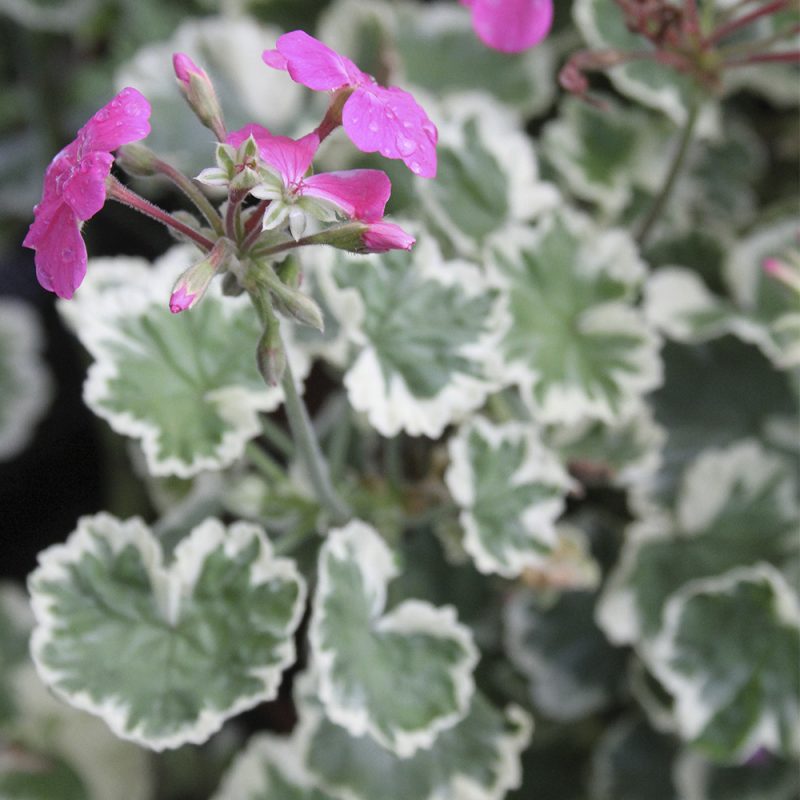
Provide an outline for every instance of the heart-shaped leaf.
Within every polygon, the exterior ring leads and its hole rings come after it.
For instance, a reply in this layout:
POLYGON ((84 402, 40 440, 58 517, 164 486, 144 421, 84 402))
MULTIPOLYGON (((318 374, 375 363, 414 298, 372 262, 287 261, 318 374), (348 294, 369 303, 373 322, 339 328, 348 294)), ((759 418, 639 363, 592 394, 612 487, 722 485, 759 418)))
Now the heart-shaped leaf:
MULTIPOLYGON (((149 470, 153 475, 190 477, 203 470, 226 467, 242 456, 246 442, 261 433, 258 412, 275 409, 283 397, 280 388, 267 388, 256 367, 255 349, 262 332, 257 317, 247 298, 224 297, 216 280, 199 304, 183 314, 170 314, 168 301, 174 280, 199 254, 191 247, 174 248, 150 267, 145 260, 129 258, 99 259, 90 263, 86 280, 74 299, 59 304, 59 309, 95 360, 90 369, 84 391, 86 403, 116 431, 140 439, 149 470)), ((308 369, 308 360, 301 357, 297 371, 302 377, 308 369)), ((298 361, 296 352, 290 353, 294 365, 298 361)))
POLYGON ((384 436, 395 436, 401 429, 412 435, 440 436, 446 426, 481 405, 494 385, 487 375, 499 329, 497 292, 488 287, 477 266, 460 261, 444 261, 431 237, 421 234, 413 252, 395 252, 365 260, 338 252, 323 251, 319 258, 327 260, 327 267, 318 269, 318 275, 328 274, 326 289, 331 306, 355 348, 355 360, 343 379, 354 409, 366 413, 370 423, 384 436))
POLYGON ((663 630, 644 651, 648 666, 675 698, 675 714, 681 735, 715 758, 733 760, 761 748, 790 757, 800 753, 800 675, 796 667, 800 660, 800 610, 795 592, 778 571, 764 563, 754 567, 734 569, 722 576, 694 581, 672 596, 665 608, 663 630))
POLYGON ((291 560, 273 558, 269 542, 259 527, 239 522, 227 529, 215 519, 206 520, 177 545, 171 563, 166 565, 160 543, 138 518, 123 523, 107 514, 83 518, 66 544, 49 548, 40 555, 40 565, 28 581, 38 625, 33 634, 32 651, 40 676, 57 694, 73 705, 102 717, 116 734, 156 750, 205 741, 227 718, 276 695, 283 669, 295 660, 293 637, 304 607, 305 583, 291 560))
POLYGON ((463 544, 480 571, 514 577, 528 567, 542 567, 557 541, 555 521, 563 510, 565 497, 571 482, 553 453, 545 448, 534 424, 513 423, 497 426, 479 416, 463 427, 448 442, 451 463, 446 475, 447 486, 461 510, 460 521, 465 533, 463 544))
POLYGON ((642 395, 661 382, 661 364, 658 354, 659 339, 633 304, 634 295, 645 273, 631 238, 621 230, 599 231, 585 218, 563 210, 544 219, 533 229, 518 230, 493 248, 493 278, 504 291, 510 323, 499 348, 498 379, 518 384, 523 398, 537 421, 572 424, 587 417, 613 423, 636 411, 642 395))
POLYGON ((455 609, 449 606, 436 607, 426 602, 409 599, 384 614, 387 584, 398 572, 390 549, 374 529, 361 521, 353 521, 343 528, 331 530, 320 554, 317 589, 309 632, 314 662, 319 675, 319 694, 327 716, 355 736, 368 735, 401 757, 408 757, 419 748, 430 747, 440 732, 456 725, 467 712, 475 688, 472 675, 478 656, 469 630, 457 621, 455 609))
POLYGON ((674 512, 653 514, 630 528, 618 566, 610 577, 598 608, 598 619, 608 636, 616 643, 634 643, 654 637, 661 628, 663 607, 671 595, 691 580, 719 575, 737 566, 765 561, 780 566, 786 565, 794 550, 798 506, 792 473, 783 459, 767 453, 753 441, 745 441, 723 450, 710 450, 701 455, 686 472, 674 512))
POLYGON ((498 711, 479 693, 475 694, 466 716, 458 725, 440 733, 430 747, 403 759, 382 747, 369 736, 352 737, 342 728, 329 721, 310 697, 309 683, 301 681, 299 686, 300 706, 300 723, 294 735, 306 765, 316 778, 317 785, 339 800, 436 800, 460 797, 487 800, 501 800, 509 790, 518 786, 521 778, 520 755, 530 741, 532 722, 529 716, 517 706, 510 706, 503 712, 498 711))

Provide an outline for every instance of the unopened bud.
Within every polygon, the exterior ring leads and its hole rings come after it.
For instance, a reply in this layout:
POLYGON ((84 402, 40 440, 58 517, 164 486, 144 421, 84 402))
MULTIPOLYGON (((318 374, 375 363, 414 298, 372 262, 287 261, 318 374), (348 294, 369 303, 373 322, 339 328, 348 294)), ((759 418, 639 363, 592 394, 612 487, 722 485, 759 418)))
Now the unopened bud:
POLYGON ((207 73, 196 65, 189 56, 183 53, 175 53, 173 57, 173 65, 179 88, 190 106, 201 122, 215 133, 219 141, 224 141, 226 137, 226 132, 221 109, 215 90, 207 73))
POLYGON ((269 386, 275 386, 280 383, 286 368, 286 356, 279 332, 279 321, 273 317, 268 322, 266 327, 257 346, 256 357, 258 369, 264 380, 269 386))
POLYGON ((118 148, 116 155, 116 164, 129 175, 137 177, 149 177, 157 174, 159 159, 148 147, 139 143, 130 143, 118 148))
POLYGON ((394 223, 382 221, 370 223, 355 221, 328 229, 304 238, 301 244, 323 244, 351 252, 362 254, 387 252, 395 249, 410 250, 415 243, 416 239, 394 223))
POLYGON ((302 292, 280 284, 280 288, 269 286, 276 306, 284 315, 289 316, 301 323, 312 327, 321 332, 324 330, 324 321, 321 309, 313 299, 302 292))
POLYGON ((225 238, 220 238, 205 258, 189 267, 176 281, 169 303, 170 311, 175 314, 192 308, 202 297, 219 269, 226 264, 235 252, 235 247, 231 241, 225 238))
POLYGON ((281 263, 275 266, 275 270, 283 283, 294 289, 298 289, 302 282, 302 271, 298 259, 290 256, 281 263))

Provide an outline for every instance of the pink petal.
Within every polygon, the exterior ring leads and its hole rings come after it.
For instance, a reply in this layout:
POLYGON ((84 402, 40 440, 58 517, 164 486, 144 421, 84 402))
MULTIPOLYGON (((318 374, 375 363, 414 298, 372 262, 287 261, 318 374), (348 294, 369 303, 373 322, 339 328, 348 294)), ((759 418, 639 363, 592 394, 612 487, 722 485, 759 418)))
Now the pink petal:
POLYGON ((85 156, 63 183, 62 190, 63 198, 70 206, 80 220, 87 220, 93 216, 103 207, 106 197, 105 179, 109 175, 114 158, 111 154, 104 152, 93 152, 85 156))
POLYGON ((23 244, 34 249, 37 278, 43 288, 54 292, 60 297, 69 299, 82 281, 86 271, 87 255, 85 245, 80 234, 80 222, 67 204, 42 208, 41 204, 36 210, 36 218, 23 244))
POLYGON ((489 47, 507 53, 514 53, 522 51, 540 42, 549 32, 553 18, 553 7, 552 0, 472 0, 472 20, 474 29, 479 38, 489 47))
POLYGON ((438 137, 436 128, 425 112, 408 92, 395 87, 385 88, 375 85, 358 88, 345 103, 342 116, 344 129, 356 146, 364 152, 380 152, 384 157, 401 159, 415 174, 424 177, 434 177, 436 173, 436 144, 438 137))
POLYGON ((362 236, 362 241, 368 253, 380 253, 395 249, 410 250, 415 243, 415 239, 398 225, 387 222, 378 222, 370 224, 362 236))
POLYGON ((301 30, 295 30, 279 37, 276 43, 277 53, 285 59, 286 66, 272 54, 276 51, 265 51, 261 58, 270 66, 287 70, 294 81, 315 90, 332 90, 348 85, 357 86, 370 81, 370 77, 361 72, 354 63, 301 30))
POLYGON ((96 113, 79 131, 76 140, 79 144, 80 156, 92 151, 111 152, 124 144, 142 139, 150 133, 149 117, 151 112, 151 105, 142 94, 135 89, 128 87, 119 92, 112 100, 96 113))
POLYGON ((250 123, 238 130, 229 133, 226 138, 226 143, 237 148, 251 135, 252 135, 260 147, 264 142, 274 137, 266 127, 254 123, 250 123))
POLYGON ((297 140, 282 136, 270 136, 258 141, 261 158, 279 173, 287 185, 297 184, 307 171, 319 146, 320 142, 318 134, 313 132, 297 140))
POLYGON ((275 69, 286 71, 288 70, 288 60, 276 50, 265 50, 262 54, 262 60, 269 66, 275 69))
POLYGON ((169 306, 171 313, 176 314, 189 309, 192 305, 197 295, 192 293, 187 293, 186 288, 182 286, 172 293, 169 302, 169 306))
POLYGON ((391 192, 391 184, 388 177, 381 170, 361 169, 317 174, 303 181, 302 194, 326 200, 338 206, 348 217, 368 222, 379 221, 382 217, 391 192))

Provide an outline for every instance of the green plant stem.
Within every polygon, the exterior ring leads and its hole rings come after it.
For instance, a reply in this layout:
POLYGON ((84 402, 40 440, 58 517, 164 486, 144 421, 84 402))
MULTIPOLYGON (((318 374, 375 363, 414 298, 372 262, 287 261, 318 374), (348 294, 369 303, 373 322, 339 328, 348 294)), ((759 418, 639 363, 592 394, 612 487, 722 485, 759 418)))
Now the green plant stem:
POLYGON ((286 476, 285 472, 281 466, 275 461, 260 447, 253 443, 247 445, 246 452, 248 457, 255 467, 268 479, 276 483, 285 480, 286 476))
POLYGON ((291 438, 277 423, 267 417, 262 416, 261 420, 262 434, 278 451, 288 459, 292 459, 295 454, 295 448, 291 438))
POLYGON ((684 163, 694 131, 700 108, 700 103, 695 101, 691 104, 685 125, 676 151, 665 180, 649 211, 639 227, 635 238, 641 247, 645 244, 654 226, 661 214, 671 194, 684 163))
POLYGON ((285 398, 285 409, 294 441, 300 457, 312 483, 318 501, 329 513, 334 524, 345 524, 352 516, 351 511, 335 490, 332 484, 327 463, 322 453, 307 411, 297 390, 288 358, 282 382, 285 398))
POLYGON ((281 535, 273 545, 273 554, 276 556, 284 556, 293 552, 301 545, 317 532, 312 528, 306 528, 300 527, 292 529, 281 535))

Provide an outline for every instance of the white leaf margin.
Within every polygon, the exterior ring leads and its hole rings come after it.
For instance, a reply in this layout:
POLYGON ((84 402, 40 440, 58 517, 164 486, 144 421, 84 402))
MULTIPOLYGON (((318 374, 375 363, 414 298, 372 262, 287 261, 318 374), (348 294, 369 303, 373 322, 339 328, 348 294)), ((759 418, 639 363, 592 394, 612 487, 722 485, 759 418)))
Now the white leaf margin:
MULTIPOLYGON (((496 354, 496 347, 504 332, 504 318, 499 297, 484 322, 484 332, 473 342, 461 347, 458 354, 474 362, 485 375, 479 378, 462 373, 454 373, 439 393, 431 398, 419 398, 413 395, 402 376, 394 373, 390 376, 388 390, 378 355, 362 329, 367 309, 356 287, 338 287, 332 276, 336 261, 336 254, 331 250, 325 256, 329 265, 319 264, 320 282, 333 312, 344 328, 348 339, 359 352, 343 378, 349 400, 355 410, 365 414, 370 424, 384 437, 392 437, 403 431, 412 436, 423 435, 436 440, 448 424, 459 421, 483 404, 487 396, 499 386, 490 376, 490 365, 496 354)), ((444 261, 433 237, 422 229, 418 233, 413 223, 405 226, 418 234, 418 241, 413 251, 411 268, 418 273, 420 285, 433 281, 445 287, 458 286, 469 299, 491 290, 477 265, 461 260, 444 261)), ((371 269, 366 256, 363 269, 371 269)), ((361 257, 347 255, 348 260, 361 257)))
POLYGON ((473 672, 480 657, 470 630, 458 621, 456 610, 451 606, 436 607, 427 602, 412 599, 404 601, 384 615, 388 583, 400 573, 391 550, 373 527, 359 520, 353 520, 344 527, 330 530, 320 553, 317 585, 308 636, 311 647, 313 668, 318 682, 318 698, 324 705, 326 716, 354 736, 368 735, 401 758, 411 756, 417 749, 431 747, 439 733, 456 725, 467 713, 475 688, 473 672), (411 730, 396 728, 389 737, 375 725, 367 707, 348 702, 336 680, 334 669, 337 653, 323 645, 325 618, 323 610, 326 600, 336 592, 324 563, 328 557, 356 563, 364 581, 370 608, 370 615, 375 622, 365 635, 388 633, 418 633, 455 642, 464 653, 461 661, 448 670, 456 701, 456 711, 434 718, 427 727, 411 730))
POLYGON ((219 520, 211 518, 198 525, 175 548, 171 564, 165 566, 162 545, 144 522, 136 517, 123 522, 104 512, 96 515, 81 517, 77 527, 64 544, 54 545, 38 554, 39 566, 28 578, 32 609, 37 622, 31 638, 31 655, 40 678, 59 697, 72 706, 102 718, 117 736, 157 751, 176 748, 188 743, 201 744, 220 728, 227 719, 276 696, 284 670, 294 662, 296 655, 292 633, 299 625, 303 614, 307 592, 306 583, 293 561, 285 558, 274 558, 272 545, 262 529, 256 525, 240 522, 227 528, 219 520), (276 579, 292 582, 298 587, 298 594, 287 630, 287 639, 276 651, 279 659, 275 665, 250 671, 252 676, 262 682, 263 688, 257 692, 244 696, 225 710, 203 709, 195 723, 169 735, 158 737, 144 735, 141 725, 133 729, 128 726, 128 706, 122 696, 95 701, 87 691, 69 692, 60 687, 62 672, 47 666, 43 653, 59 623, 58 608, 50 596, 38 589, 39 582, 68 583, 70 566, 79 562, 87 555, 97 555, 100 538, 116 555, 130 545, 138 551, 150 579, 154 598, 165 621, 171 625, 179 618, 181 601, 191 595, 206 558, 220 546, 230 558, 250 545, 254 537, 260 542, 260 556, 250 567, 251 584, 258 585, 276 579))
POLYGON ((596 608, 596 620, 611 642, 616 645, 635 644, 642 638, 642 627, 635 594, 627 583, 638 560, 638 552, 648 541, 673 537, 676 527, 685 535, 702 535, 704 529, 725 507, 737 483, 742 484, 745 490, 752 490, 783 477, 774 494, 779 512, 788 519, 797 518, 800 512, 793 482, 782 458, 767 451, 756 440, 746 439, 724 448, 712 448, 701 453, 687 468, 683 475, 674 512, 662 510, 642 496, 639 504, 649 508, 648 516, 631 524, 626 531, 626 537, 619 560, 609 576, 596 608))
POLYGON ((541 568, 549 563, 549 554, 509 546, 504 549, 504 558, 499 559, 484 546, 480 530, 473 513, 476 499, 476 483, 479 477, 475 475, 469 452, 469 438, 476 433, 495 451, 505 443, 525 443, 525 456, 523 462, 508 481, 515 486, 531 483, 541 483, 563 492, 563 496, 557 496, 525 508, 521 521, 531 533, 531 542, 554 547, 558 540, 555 522, 564 510, 566 493, 573 487, 573 482, 555 455, 545 447, 534 424, 511 422, 499 426, 478 415, 466 423, 447 441, 450 464, 445 474, 445 482, 454 500, 460 508, 459 521, 465 533, 463 546, 472 557, 478 570, 485 574, 498 574, 507 578, 517 577, 527 568, 541 568))
MULTIPOLYGON (((675 719, 679 733, 689 741, 699 736, 718 710, 705 702, 705 690, 702 681, 696 681, 674 669, 670 664, 677 658, 676 637, 685 606, 699 595, 725 595, 743 583, 766 583, 770 585, 774 598, 774 609, 780 622, 798 629, 800 636, 800 607, 796 594, 779 571, 770 565, 760 562, 756 566, 736 568, 722 575, 690 582, 670 598, 665 606, 663 630, 645 647, 643 654, 650 670, 673 696, 675 719)), ((746 740, 739 745, 736 752, 740 755, 750 754, 761 746, 775 753, 782 750, 778 723, 774 715, 762 715, 746 740)), ((800 751, 800 699, 786 698, 787 705, 794 706, 793 711, 798 723, 792 727, 794 734, 790 746, 795 752, 800 751)))
MULTIPOLYGON (((95 360, 91 366, 84 387, 84 401, 94 413, 107 421, 114 431, 140 440, 148 469, 153 476, 173 476, 190 478, 205 470, 218 470, 230 465, 242 456, 247 442, 261 433, 258 413, 274 411, 282 403, 283 393, 279 387, 266 387, 255 391, 239 386, 222 387, 207 394, 207 400, 214 405, 221 418, 234 427, 222 436, 214 456, 196 456, 189 462, 173 456, 162 459, 158 454, 161 431, 159 427, 128 412, 111 412, 103 405, 109 396, 111 381, 119 375, 113 352, 113 344, 131 345, 117 324, 122 319, 144 313, 154 307, 166 307, 175 280, 198 256, 198 251, 190 246, 176 246, 151 264, 143 258, 121 256, 90 260, 86 278, 75 298, 69 301, 59 300, 57 307, 63 318, 95 360)), ((213 281, 202 302, 220 302, 227 319, 250 310, 247 296, 232 298, 221 295, 221 280, 213 281)), ((310 359, 287 341, 288 357, 292 359, 296 380, 301 383, 310 369, 310 359)), ((254 355, 257 342, 253 342, 253 360, 254 355)))
POLYGON ((493 363, 492 375, 500 385, 516 385, 535 419, 544 424, 576 424, 587 418, 613 424, 635 413, 642 395, 660 386, 663 381, 663 365, 659 355, 662 340, 640 309, 633 307, 634 297, 645 278, 646 268, 630 235, 622 229, 598 229, 585 215, 565 207, 546 215, 532 228, 511 227, 489 252, 486 267, 489 283, 501 290, 501 339, 514 324, 509 305, 514 280, 499 264, 500 258, 513 265, 521 252, 534 251, 559 221, 580 244, 574 267, 578 275, 592 277, 604 273, 625 287, 624 295, 618 300, 591 305, 580 314, 580 327, 584 333, 617 333, 641 339, 641 344, 629 361, 637 370, 633 373, 623 372, 615 376, 623 401, 617 413, 603 398, 591 398, 576 386, 559 383, 551 385, 542 403, 533 400, 533 389, 542 377, 524 360, 508 360, 500 346, 493 363))
POLYGON ((460 256, 480 260, 481 254, 495 241, 503 241, 506 227, 530 221, 545 212, 557 208, 563 201, 555 184, 541 180, 536 153, 519 120, 505 106, 485 93, 471 92, 452 96, 430 105, 429 112, 439 131, 438 147, 448 147, 456 152, 463 152, 465 147, 464 126, 471 121, 475 121, 481 144, 496 161, 507 180, 508 217, 504 226, 488 237, 482 246, 452 222, 445 208, 441 205, 429 183, 420 181, 416 188, 424 209, 438 228, 448 237, 460 256))
POLYGON ((53 397, 53 381, 43 359, 44 337, 41 324, 37 314, 26 302, 4 296, 0 300, 0 335, 5 343, 7 359, 0 360, 0 368, 7 366, 10 371, 10 382, 13 387, 11 398, 0 398, 0 402, 10 401, 3 410, 4 423, 0 429, 0 461, 10 459, 22 451, 29 442, 36 426, 49 406, 53 397))
MULTIPOLYGON (((456 773, 451 778, 448 786, 425 797, 415 798, 413 800, 503 800, 509 790, 516 788, 520 785, 522 778, 520 755, 529 745, 534 727, 533 718, 518 705, 510 704, 503 710, 506 718, 519 727, 517 733, 500 737, 497 749, 498 755, 495 764, 497 779, 491 787, 481 786, 470 778, 456 773)), ((299 714, 299 723, 292 735, 303 755, 303 762, 307 763, 313 737, 322 720, 320 709, 308 701, 315 696, 316 675, 310 669, 297 679, 295 691, 299 714)), ((335 788, 318 779, 317 785, 340 800, 375 800, 345 789, 335 788)))

